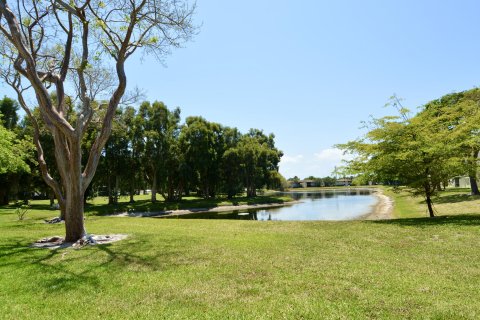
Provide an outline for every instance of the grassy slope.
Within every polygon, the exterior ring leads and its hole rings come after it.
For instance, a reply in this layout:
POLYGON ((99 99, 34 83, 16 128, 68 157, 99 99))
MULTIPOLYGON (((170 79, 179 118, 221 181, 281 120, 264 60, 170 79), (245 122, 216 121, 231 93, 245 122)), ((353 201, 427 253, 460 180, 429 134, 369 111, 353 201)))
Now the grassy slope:
POLYGON ((480 318, 480 252, 477 245, 480 241, 480 219, 477 215, 430 219, 404 219, 380 222, 355 221, 345 222, 275 222, 212 220, 169 220, 88 216, 87 223, 88 231, 96 234, 115 233, 129 233, 130 238, 121 242, 78 250, 65 249, 53 251, 27 248, 32 241, 41 237, 63 233, 63 225, 44 225, 41 219, 53 216, 49 210, 33 210, 23 222, 17 222, 12 209, 0 208, 0 318, 43 319, 102 319, 117 318, 194 319, 319 318, 421 318, 449 319, 451 318, 480 318))
MULTIPOLYGON (((440 193, 438 196, 433 198, 435 213, 438 216, 465 215, 480 214, 480 196, 470 196, 470 189, 456 188, 458 189, 448 189, 440 193)), ((393 192, 393 189, 389 188, 383 188, 385 194, 394 199, 395 203, 394 212, 394 217, 403 218, 428 217, 428 213, 424 199, 420 197, 412 197, 406 192, 393 192)))

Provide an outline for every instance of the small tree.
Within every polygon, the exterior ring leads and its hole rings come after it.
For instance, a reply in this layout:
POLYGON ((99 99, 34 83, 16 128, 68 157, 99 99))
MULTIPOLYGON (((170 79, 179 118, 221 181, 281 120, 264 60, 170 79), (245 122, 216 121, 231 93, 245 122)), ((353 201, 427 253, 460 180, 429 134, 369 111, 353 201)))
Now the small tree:
POLYGON ((113 118, 127 88, 127 76, 125 72, 125 62, 140 49, 161 59, 173 47, 178 47, 196 32, 191 19, 195 9, 182 0, 155 1, 151 0, 87 0, 83 1, 73 0, 18 1, 8 4, 6 0, 0 0, 0 76, 17 92, 18 100, 35 127, 34 137, 43 179, 54 191, 65 217, 66 241, 76 241, 86 234, 84 224, 84 194, 93 179, 104 146, 111 132, 113 118), (39 137, 39 125, 25 99, 28 89, 34 93, 44 122, 54 138, 55 154, 60 180, 54 179, 49 172, 39 137), (101 124, 84 165, 82 167, 82 139, 93 119, 101 124), (77 97, 76 117, 66 117, 66 100, 68 96, 77 97), (115 70, 113 80, 103 87, 100 77, 112 64, 115 70), (106 102, 97 106, 93 102, 103 94, 106 102), (50 94, 54 90, 57 101, 52 100, 50 94), (78 89, 67 94, 69 87, 78 89))
POLYGON ((23 220, 24 220, 31 206, 23 204, 21 205, 15 209, 15 213, 17 216, 18 220, 22 221, 23 220))
POLYGON ((457 148, 448 142, 447 138, 440 129, 442 123, 436 118, 430 116, 426 113, 412 118, 408 117, 408 111, 399 105, 399 101, 395 98, 394 105, 399 107, 400 116, 391 116, 372 120, 370 130, 365 137, 337 147, 357 156, 354 160, 348 161, 348 170, 353 173, 367 176, 369 180, 389 182, 395 182, 395 185, 403 185, 409 187, 409 191, 415 195, 422 195, 425 199, 430 218, 434 216, 433 203, 432 198, 439 189, 441 183, 458 173, 461 168, 462 159, 456 155, 457 148))

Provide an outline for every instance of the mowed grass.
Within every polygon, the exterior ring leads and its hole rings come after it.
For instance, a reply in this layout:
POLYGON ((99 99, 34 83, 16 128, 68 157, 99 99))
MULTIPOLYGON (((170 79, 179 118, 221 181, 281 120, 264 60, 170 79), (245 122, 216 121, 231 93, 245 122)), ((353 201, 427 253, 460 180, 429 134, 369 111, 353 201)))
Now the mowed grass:
POLYGON ((301 222, 217 220, 170 220, 147 218, 88 216, 86 222, 89 233, 102 234, 127 233, 130 238, 116 243, 89 247, 80 250, 68 249, 50 250, 28 248, 33 241, 43 237, 64 234, 64 226, 43 224, 43 219, 55 216, 53 211, 36 209, 29 212, 25 221, 17 221, 12 208, 0 208, 0 318, 5 319, 373 319, 480 319, 480 215, 458 215, 433 219, 416 218, 387 221, 301 222))
MULTIPOLYGON (((450 188, 441 192, 432 199, 436 217, 437 216, 468 215, 480 215, 480 196, 475 196, 470 194, 471 190, 466 188, 450 188)), ((394 199, 395 204, 393 213, 396 218, 405 218, 428 217, 427 205, 423 197, 412 197, 407 191, 394 192, 393 188, 383 187, 384 193, 394 199)))

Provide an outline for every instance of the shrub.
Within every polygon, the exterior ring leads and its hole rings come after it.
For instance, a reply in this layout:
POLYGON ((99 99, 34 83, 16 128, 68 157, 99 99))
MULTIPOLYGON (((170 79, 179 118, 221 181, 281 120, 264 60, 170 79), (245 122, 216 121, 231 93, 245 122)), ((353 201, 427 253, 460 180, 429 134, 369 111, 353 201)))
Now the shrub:
POLYGON ((15 211, 16 214, 18 218, 18 220, 24 220, 24 219, 30 208, 30 206, 28 205, 22 205, 18 207, 17 207, 15 211))

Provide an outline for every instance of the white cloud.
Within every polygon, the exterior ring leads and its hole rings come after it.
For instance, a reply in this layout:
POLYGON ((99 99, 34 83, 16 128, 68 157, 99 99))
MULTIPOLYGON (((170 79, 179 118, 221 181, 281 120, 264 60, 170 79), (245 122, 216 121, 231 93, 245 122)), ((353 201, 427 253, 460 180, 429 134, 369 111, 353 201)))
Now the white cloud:
POLYGON ((335 168, 344 165, 343 160, 348 160, 352 158, 350 155, 343 155, 343 151, 335 148, 322 149, 317 153, 315 153, 308 157, 301 155, 292 156, 284 155, 280 164, 280 172, 287 178, 295 176, 302 178, 310 176, 322 177, 331 176, 335 168))
POLYGON ((340 150, 335 148, 331 148, 322 150, 318 153, 314 154, 317 160, 322 161, 340 161, 344 158, 343 153, 344 152, 340 150))
POLYGON ((304 156, 303 155, 299 155, 293 156, 284 155, 281 160, 281 163, 285 164, 286 163, 296 163, 301 162, 304 158, 304 156))

